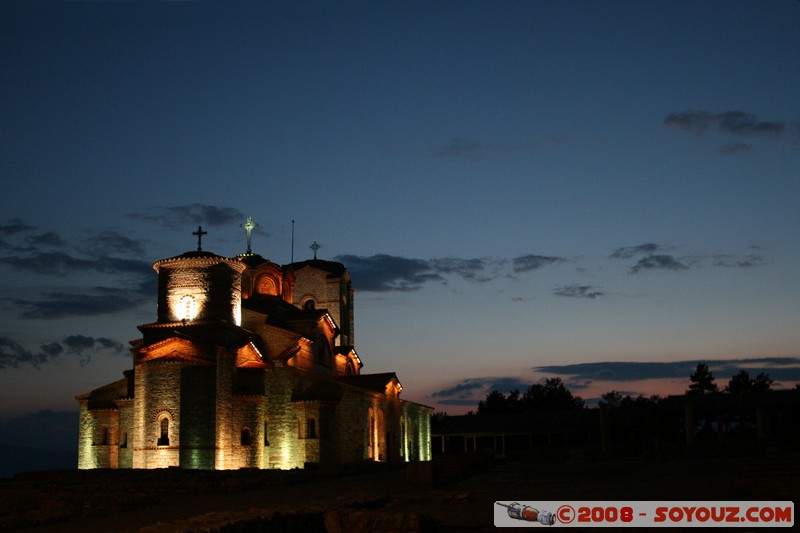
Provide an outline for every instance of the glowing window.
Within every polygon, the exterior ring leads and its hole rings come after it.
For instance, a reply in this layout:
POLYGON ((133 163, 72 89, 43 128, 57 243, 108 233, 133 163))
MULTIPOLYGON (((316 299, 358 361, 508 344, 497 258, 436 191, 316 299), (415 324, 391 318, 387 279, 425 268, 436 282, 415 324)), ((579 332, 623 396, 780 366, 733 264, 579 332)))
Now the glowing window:
POLYGON ((194 297, 187 295, 182 298, 178 306, 176 315, 179 320, 193 320, 197 316, 198 308, 198 304, 194 297))

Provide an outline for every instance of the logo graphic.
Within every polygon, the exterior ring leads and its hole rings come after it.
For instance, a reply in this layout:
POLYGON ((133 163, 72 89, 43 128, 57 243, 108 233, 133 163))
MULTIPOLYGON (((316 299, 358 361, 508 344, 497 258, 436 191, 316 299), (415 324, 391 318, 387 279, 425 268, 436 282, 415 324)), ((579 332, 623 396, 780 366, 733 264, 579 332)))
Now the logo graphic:
POLYGON ((505 504, 497 501, 496 504, 507 508, 508 515, 514 519, 533 522, 538 522, 543 525, 555 525, 556 517, 552 512, 546 511, 541 511, 535 508, 515 502, 509 504, 505 504))
POLYGON ((576 513, 573 507, 569 505, 562 505, 557 509, 556 514, 559 521, 564 524, 568 524, 572 523, 575 518, 576 513))

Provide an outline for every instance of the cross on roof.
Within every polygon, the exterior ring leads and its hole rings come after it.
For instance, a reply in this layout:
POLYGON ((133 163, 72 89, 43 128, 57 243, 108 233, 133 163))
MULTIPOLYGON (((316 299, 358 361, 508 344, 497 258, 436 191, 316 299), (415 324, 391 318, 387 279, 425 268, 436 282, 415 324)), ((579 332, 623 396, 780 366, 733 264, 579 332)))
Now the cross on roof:
POLYGON ((202 226, 198 226, 198 227, 197 231, 192 233, 193 235, 197 235, 198 239, 198 246, 197 251, 202 251, 202 249, 201 240, 203 235, 207 235, 207 232, 202 230, 202 226))
POLYGON ((251 254, 251 242, 252 230, 259 225, 253 222, 252 217, 248 216, 246 221, 244 224, 240 224, 240 227, 244 228, 246 232, 247 244, 247 249, 246 254, 251 254))
POLYGON ((317 260, 317 250, 322 247, 320 246, 315 240, 311 246, 310 244, 310 248, 314 251, 314 255, 313 259, 317 260))

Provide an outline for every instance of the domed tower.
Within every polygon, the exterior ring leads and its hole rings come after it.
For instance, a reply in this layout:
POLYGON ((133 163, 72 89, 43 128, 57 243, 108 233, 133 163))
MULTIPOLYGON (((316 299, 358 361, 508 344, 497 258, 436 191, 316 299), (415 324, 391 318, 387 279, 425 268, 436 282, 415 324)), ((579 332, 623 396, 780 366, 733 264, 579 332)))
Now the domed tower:
POLYGON ((157 322, 164 323, 202 321, 221 321, 237 325, 241 325, 241 276, 246 265, 239 260, 222 257, 209 252, 193 251, 174 257, 158 261, 152 265, 158 274, 158 300, 157 322))
MULTIPOLYGON (((138 326, 143 338, 132 343, 134 366, 132 377, 133 395, 128 401, 129 413, 120 414, 122 426, 132 433, 131 445, 120 452, 120 458, 135 468, 162 468, 176 466, 191 468, 225 468, 232 463, 230 435, 236 428, 231 426, 237 406, 233 393, 237 386, 237 368, 243 364, 264 367, 248 333, 240 327, 242 312, 242 273, 247 266, 238 259, 224 257, 202 250, 198 236, 198 250, 158 261, 152 265, 158 276, 157 322, 138 326)), ((198 235, 205 233, 198 227, 198 235)))

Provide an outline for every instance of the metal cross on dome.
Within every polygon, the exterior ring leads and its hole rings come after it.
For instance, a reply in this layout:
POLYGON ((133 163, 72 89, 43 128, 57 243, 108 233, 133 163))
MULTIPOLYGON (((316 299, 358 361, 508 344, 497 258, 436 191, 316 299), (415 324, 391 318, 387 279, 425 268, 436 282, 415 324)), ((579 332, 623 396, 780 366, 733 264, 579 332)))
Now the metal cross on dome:
POLYGON ((317 258, 317 250, 322 247, 316 241, 315 240, 311 246, 310 244, 310 248, 314 251, 314 255, 313 259, 316 260, 317 258))
POLYGON ((197 231, 192 233, 193 235, 197 235, 198 239, 198 246, 197 251, 202 251, 201 240, 203 235, 207 235, 207 232, 202 230, 202 226, 198 226, 198 227, 197 231))
POLYGON ((253 222, 252 217, 248 216, 245 223, 239 226, 246 230, 247 245, 247 249, 246 254, 251 254, 251 242, 252 230, 259 225, 253 222))

